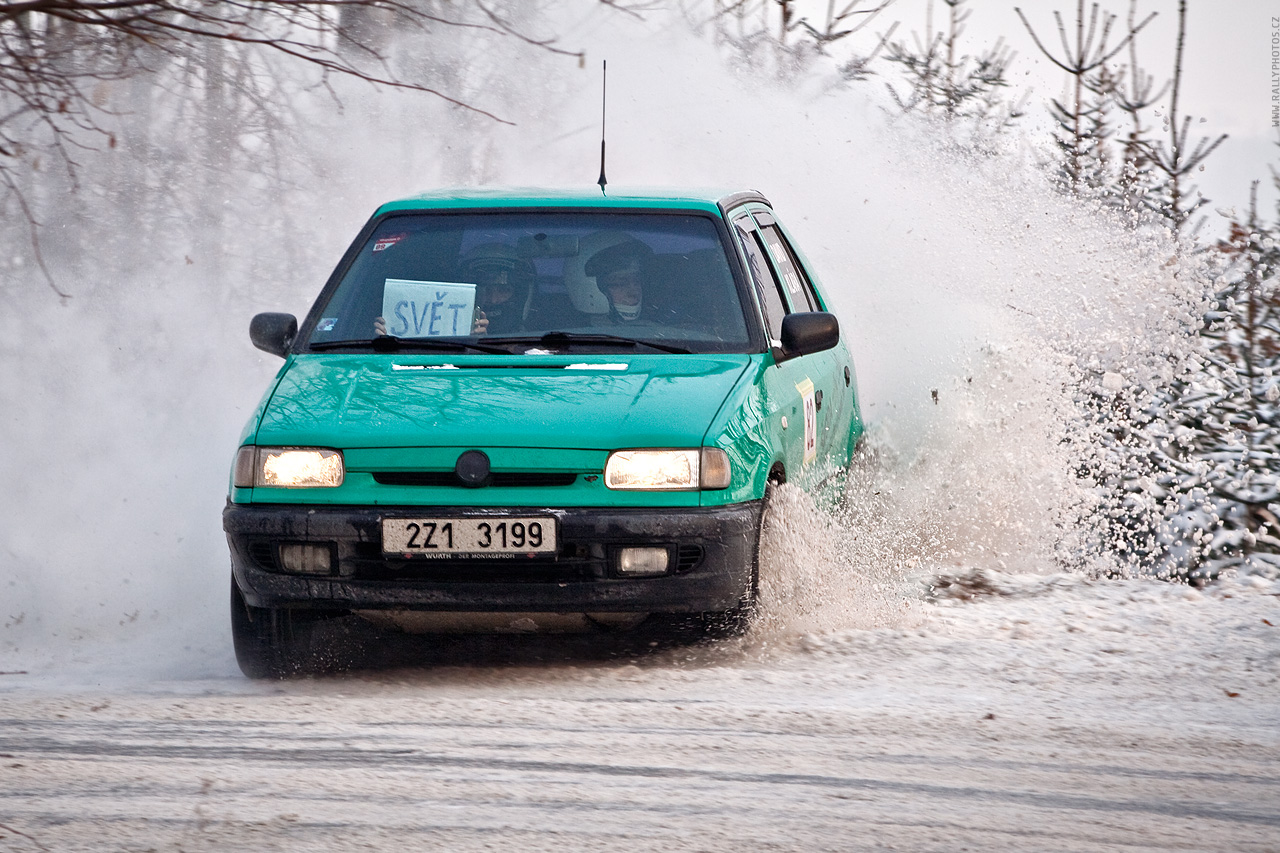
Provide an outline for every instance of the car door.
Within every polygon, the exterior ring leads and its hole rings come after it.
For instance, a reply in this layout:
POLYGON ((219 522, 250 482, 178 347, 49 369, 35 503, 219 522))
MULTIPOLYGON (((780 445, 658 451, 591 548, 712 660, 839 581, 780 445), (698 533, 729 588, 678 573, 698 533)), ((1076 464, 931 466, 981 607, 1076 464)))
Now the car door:
MULTIPOLYGON (((834 348, 809 357, 823 377, 818 389, 817 406, 820 421, 819 441, 821 456, 843 461, 851 450, 854 404, 854 390, 852 384, 852 361, 842 332, 840 343, 834 348)), ((813 278, 801 256, 772 211, 757 211, 755 216, 767 247, 784 284, 789 306, 794 311, 828 311, 814 283, 813 278)))
POLYGON ((776 262, 766 243, 767 235, 756 216, 773 224, 773 217, 763 205, 751 205, 731 212, 730 219, 753 282, 775 361, 764 373, 764 401, 771 431, 780 440, 787 479, 805 483, 811 481, 818 470, 816 463, 830 452, 830 439, 823 428, 823 404, 831 389, 831 358, 825 352, 777 361, 781 356, 781 328, 784 317, 796 310, 811 310, 802 289, 794 301, 789 292, 790 282, 784 284, 783 267, 776 262))

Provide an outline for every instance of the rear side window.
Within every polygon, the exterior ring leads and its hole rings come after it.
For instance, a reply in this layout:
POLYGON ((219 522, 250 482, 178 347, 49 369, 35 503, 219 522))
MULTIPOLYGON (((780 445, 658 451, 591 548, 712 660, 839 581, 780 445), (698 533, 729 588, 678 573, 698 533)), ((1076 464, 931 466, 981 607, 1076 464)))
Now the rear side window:
POLYGON ((750 272, 763 308, 771 342, 780 342, 782 322, 788 311, 778 282, 773 272, 760 237, 760 233, 750 215, 744 214, 734 220, 735 230, 746 255, 750 272))
POLYGON ((790 303, 795 311, 818 311, 822 310, 816 298, 812 286, 782 233, 775 223, 761 226, 761 233, 776 263, 788 294, 790 303))

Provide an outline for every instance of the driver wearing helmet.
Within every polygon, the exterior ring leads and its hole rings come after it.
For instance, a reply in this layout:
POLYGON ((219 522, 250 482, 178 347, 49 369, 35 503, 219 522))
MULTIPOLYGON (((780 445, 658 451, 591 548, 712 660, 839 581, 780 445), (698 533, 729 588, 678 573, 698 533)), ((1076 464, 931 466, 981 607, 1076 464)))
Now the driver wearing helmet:
POLYGON ((598 288, 608 298, 610 318, 618 325, 641 321, 644 310, 643 291, 641 276, 642 264, 654 254, 646 244, 632 237, 596 252, 584 265, 584 274, 595 278, 598 288))
POLYGON ((491 243, 477 246, 469 251, 461 262, 461 280, 476 283, 475 316, 472 335, 501 334, 519 331, 524 318, 525 305, 534 271, 529 261, 520 257, 513 248, 501 243, 491 243))

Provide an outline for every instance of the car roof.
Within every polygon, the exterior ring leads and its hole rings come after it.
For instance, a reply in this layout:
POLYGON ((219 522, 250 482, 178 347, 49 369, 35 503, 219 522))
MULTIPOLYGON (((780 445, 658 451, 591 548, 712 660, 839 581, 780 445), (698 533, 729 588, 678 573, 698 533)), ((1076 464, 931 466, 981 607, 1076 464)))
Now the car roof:
POLYGON ((441 188, 383 204, 376 214, 424 210, 524 207, 535 208, 560 207, 645 209, 682 208, 719 212, 747 200, 769 204, 762 194, 753 190, 732 190, 720 188, 658 187, 616 187, 609 185, 603 193, 597 185, 586 188, 474 187, 441 188))

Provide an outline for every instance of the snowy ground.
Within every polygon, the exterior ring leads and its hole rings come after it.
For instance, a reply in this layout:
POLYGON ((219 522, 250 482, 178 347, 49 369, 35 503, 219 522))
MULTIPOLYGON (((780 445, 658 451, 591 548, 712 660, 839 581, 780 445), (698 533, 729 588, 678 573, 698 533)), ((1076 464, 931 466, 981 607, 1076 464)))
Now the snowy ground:
POLYGON ((596 178, 598 78, 575 67, 539 72, 510 92, 512 127, 477 124, 360 92, 304 122, 318 148, 289 172, 304 190, 229 231, 223 277, 179 234, 139 245, 142 262, 97 256, 88 276, 64 275, 76 298, 60 302, 37 276, 8 288, 15 307, 0 316, 8 368, 0 452, 0 851, 346 850, 1177 850, 1280 851, 1280 582, 1230 579, 1201 591, 1154 581, 1099 581, 1051 573, 1057 547, 1083 554, 1093 532, 1074 522, 1094 512, 1075 477, 1099 467, 1088 435, 1071 434, 1079 394, 1108 375, 1144 388, 1167 349, 1185 346, 1186 287, 1169 245, 1149 234, 1116 229, 1050 190, 1029 156, 979 161, 953 153, 933 129, 888 120, 881 86, 791 91, 729 69, 685 28, 637 17, 633 31, 606 32, 599 21, 549 29, 611 61, 610 175, 622 184, 760 186, 821 271, 857 359, 864 415, 877 432, 886 467, 872 471, 837 529, 783 524, 786 571, 763 579, 772 603, 752 635, 712 646, 630 649, 598 638, 523 637, 394 647, 390 665, 332 678, 266 684, 242 679, 232 661, 226 611, 227 557, 218 520, 237 434, 279 363, 248 346, 247 320, 255 310, 304 311, 362 217, 381 201, 449 182, 460 151, 493 183, 575 185, 596 178), (927 595, 918 578, 942 571, 967 579, 927 595), (282 236, 277 208, 298 213, 282 236))
POLYGON ((0 850, 220 850, 252 844, 256 849, 587 850, 1279 850, 1280 835, 1280 581, 1227 581, 1200 591, 1164 583, 987 573, 938 590, 942 597, 911 603, 891 627, 846 629, 813 634, 759 631, 741 641, 603 658, 585 640, 538 637, 433 649, 434 664, 283 683, 248 682, 236 676, 85 687, 31 673, 0 676, 0 850))

